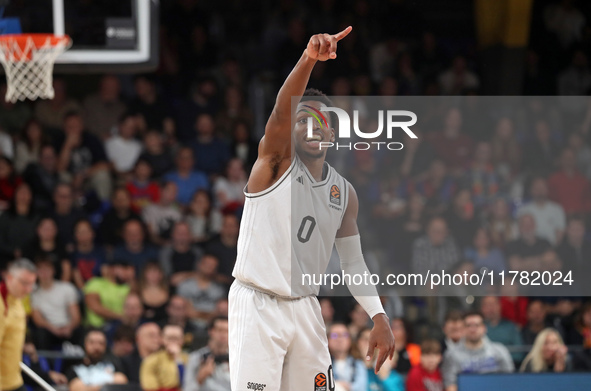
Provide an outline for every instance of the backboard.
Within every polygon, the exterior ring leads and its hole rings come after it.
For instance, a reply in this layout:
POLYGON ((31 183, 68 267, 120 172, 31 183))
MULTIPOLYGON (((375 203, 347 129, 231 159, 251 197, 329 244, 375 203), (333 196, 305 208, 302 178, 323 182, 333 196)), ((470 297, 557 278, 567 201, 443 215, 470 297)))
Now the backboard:
POLYGON ((23 33, 52 33, 57 35, 68 34, 72 39, 73 43, 70 49, 57 58, 54 69, 55 73, 140 72, 154 70, 158 64, 158 38, 159 0, 12 0, 3 14, 7 17, 20 17, 23 33))

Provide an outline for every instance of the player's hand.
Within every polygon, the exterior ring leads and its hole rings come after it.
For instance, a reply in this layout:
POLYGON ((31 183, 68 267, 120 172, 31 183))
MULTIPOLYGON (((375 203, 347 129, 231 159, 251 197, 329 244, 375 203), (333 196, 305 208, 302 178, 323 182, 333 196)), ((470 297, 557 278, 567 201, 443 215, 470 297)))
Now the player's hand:
POLYGON ((365 360, 371 361, 377 350, 377 357, 375 369, 375 374, 377 374, 388 356, 391 360, 395 352, 395 342, 390 325, 388 317, 383 313, 373 316, 374 326, 369 337, 369 345, 365 360))
POLYGON ((350 26, 344 30, 334 35, 326 34, 319 34, 313 35, 310 39, 305 52, 309 58, 316 60, 323 61, 336 58, 337 42, 344 38, 352 31, 352 27, 350 26))

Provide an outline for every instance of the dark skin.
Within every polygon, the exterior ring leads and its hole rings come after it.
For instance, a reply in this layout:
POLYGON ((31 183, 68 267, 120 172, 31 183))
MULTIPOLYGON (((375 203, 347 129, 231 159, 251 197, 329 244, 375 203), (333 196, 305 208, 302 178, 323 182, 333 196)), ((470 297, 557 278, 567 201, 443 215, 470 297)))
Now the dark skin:
MULTIPOLYGON (((259 144, 258 157, 253 167, 248 183, 248 192, 255 193, 264 191, 273 185, 289 168, 296 152, 316 181, 321 181, 326 154, 326 149, 320 149, 318 142, 334 141, 335 135, 334 129, 329 122, 327 126, 323 126, 312 120, 314 140, 309 139, 307 133, 307 122, 310 115, 304 111, 303 104, 319 109, 324 105, 314 100, 299 102, 296 98, 292 103, 292 97, 301 97, 305 91, 312 70, 317 61, 325 61, 336 58, 337 43, 348 35, 353 28, 349 27, 337 34, 318 34, 311 37, 305 51, 279 91, 274 108, 265 128, 265 135, 259 144)), ((369 348, 365 359, 370 360, 377 354, 375 370, 376 375, 388 356, 391 360, 395 351, 395 343, 388 318, 383 312, 373 317, 374 326, 370 334, 369 348)), ((359 206, 358 198, 353 187, 349 186, 350 197, 341 226, 336 235, 337 239, 358 235, 357 217, 359 206)))

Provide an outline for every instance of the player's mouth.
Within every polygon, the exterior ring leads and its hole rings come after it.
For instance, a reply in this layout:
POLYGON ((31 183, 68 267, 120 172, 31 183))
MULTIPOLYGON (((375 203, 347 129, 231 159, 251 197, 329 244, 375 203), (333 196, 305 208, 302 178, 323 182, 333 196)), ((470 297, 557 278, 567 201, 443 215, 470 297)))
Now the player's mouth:
POLYGON ((323 139, 321 134, 317 133, 316 133, 311 136, 312 137, 307 136, 304 140, 308 146, 309 146, 315 149, 318 149, 321 141, 323 139))

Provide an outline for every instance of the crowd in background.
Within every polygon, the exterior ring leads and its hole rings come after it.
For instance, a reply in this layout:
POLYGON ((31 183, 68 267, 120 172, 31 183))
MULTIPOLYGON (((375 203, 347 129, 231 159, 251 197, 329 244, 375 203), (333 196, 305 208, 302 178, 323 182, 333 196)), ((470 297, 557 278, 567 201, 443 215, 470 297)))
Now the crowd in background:
MULTIPOLYGON (((69 95, 68 77, 54 79, 55 99, 30 103, 0 103, 0 257, 3 265, 18 257, 35 262, 39 285, 30 298, 26 359, 56 384, 69 384, 72 391, 109 383, 139 383, 144 389, 229 390, 227 359, 227 290, 231 283, 246 181, 257 154, 257 145, 278 88, 299 57, 312 33, 354 25, 353 33, 339 44, 338 60, 315 65, 309 85, 333 96, 464 95, 464 105, 450 105, 397 152, 354 151, 334 163, 355 188, 360 199, 360 230, 383 272, 402 273, 446 269, 459 271, 548 270, 574 274, 576 296, 519 290, 509 285, 474 298, 458 287, 431 297, 387 293, 382 298, 396 338, 397 354, 376 376, 365 361, 370 323, 363 310, 348 298, 321 298, 338 388, 346 390, 453 390, 460 372, 529 372, 591 370, 591 306, 584 296, 585 276, 590 276, 591 158, 591 102, 585 99, 564 102, 561 108, 552 107, 533 97, 521 112, 490 113, 486 121, 471 114, 468 97, 487 94, 479 88, 478 55, 473 41, 464 36, 442 37, 424 28, 420 14, 404 1, 347 1, 320 1, 315 11, 302 1, 280 1, 263 13, 235 1, 226 7, 190 0, 162 3, 160 70, 150 75, 102 75, 96 88, 78 96, 69 95), (85 357, 78 361, 38 357, 35 349, 85 357)), ((567 0, 548 3, 532 24, 532 43, 525 60, 523 95, 587 95, 591 86, 591 32, 580 5, 567 0)))

